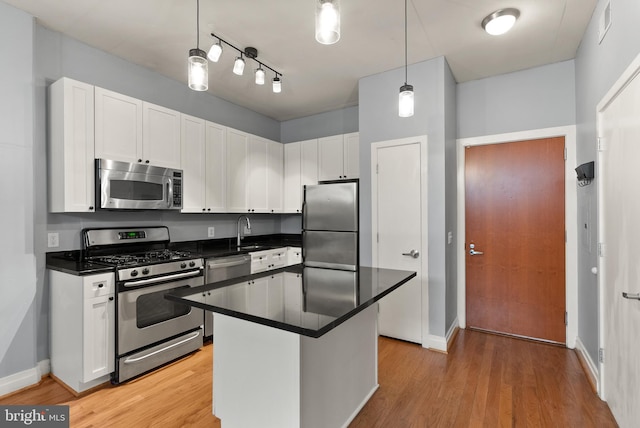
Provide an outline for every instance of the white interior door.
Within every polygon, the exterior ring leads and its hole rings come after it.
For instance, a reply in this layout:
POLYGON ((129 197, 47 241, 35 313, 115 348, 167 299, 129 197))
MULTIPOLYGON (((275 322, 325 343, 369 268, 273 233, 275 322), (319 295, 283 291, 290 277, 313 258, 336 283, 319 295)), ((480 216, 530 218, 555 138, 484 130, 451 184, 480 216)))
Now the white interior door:
POLYGON ((640 61, 636 61, 632 74, 621 81, 619 91, 612 90, 609 103, 600 109, 599 132, 603 149, 600 154, 599 185, 599 209, 600 221, 599 240, 603 249, 600 260, 599 281, 601 301, 601 333, 604 361, 601 365, 602 375, 601 395, 608 403, 620 427, 636 426, 640 420, 640 389, 638 385, 640 378, 640 342, 637 337, 640 326, 640 300, 636 299, 640 292, 640 265, 637 250, 637 242, 640 235, 640 200, 637 196, 637 165, 640 158, 640 78, 635 75, 640 69, 640 61))
POLYGON ((377 143, 372 146, 373 174, 372 214, 374 249, 373 260, 376 267, 416 271, 416 277, 380 301, 378 323, 379 334, 422 344, 422 321, 423 295, 422 278, 426 276, 426 241, 426 142, 422 143, 418 138, 395 142, 377 143))

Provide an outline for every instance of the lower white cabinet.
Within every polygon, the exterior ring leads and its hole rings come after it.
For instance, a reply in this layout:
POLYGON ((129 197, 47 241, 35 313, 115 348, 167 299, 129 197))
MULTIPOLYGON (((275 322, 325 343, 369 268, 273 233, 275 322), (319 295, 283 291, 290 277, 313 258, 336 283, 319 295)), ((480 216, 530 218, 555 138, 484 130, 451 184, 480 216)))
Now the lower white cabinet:
POLYGON ((279 248, 275 249, 265 250, 250 253, 251 255, 251 274, 257 273, 280 268, 286 266, 287 260, 287 248, 279 248))
POLYGON ((287 257, 286 265, 288 266, 302 263, 302 254, 301 247, 287 247, 287 252, 286 259, 287 257))
POLYGON ((49 274, 51 313, 51 373, 70 388, 79 393, 110 380, 110 374, 114 371, 115 351, 115 285, 113 272, 84 276, 78 276, 50 270, 49 274))

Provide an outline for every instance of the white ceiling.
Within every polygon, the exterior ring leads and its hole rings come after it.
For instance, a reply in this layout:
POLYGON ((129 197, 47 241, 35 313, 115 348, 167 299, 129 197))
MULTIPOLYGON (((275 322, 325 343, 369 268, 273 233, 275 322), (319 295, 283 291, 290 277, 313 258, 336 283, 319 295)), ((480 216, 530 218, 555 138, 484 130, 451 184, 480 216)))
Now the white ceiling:
MULTIPOLYGON (((341 39, 337 44, 324 46, 314 40, 314 0, 200 0, 200 48, 207 51, 212 42, 211 31, 240 48, 252 46, 258 49, 258 59, 283 74, 283 91, 279 94, 272 93, 270 84, 261 87, 254 84, 252 70, 258 65, 248 59, 244 76, 236 76, 230 71, 237 52, 226 46, 220 62, 209 64, 209 93, 281 121, 358 104, 358 80, 362 77, 404 66, 404 2, 400 0, 342 0, 341 39)), ((574 58, 576 51, 598 0, 408 0, 408 64, 445 56, 458 83, 574 58), (512 31, 502 36, 490 36, 483 31, 480 24, 485 16, 498 9, 516 6, 522 14, 512 31)), ((1 0, 37 17, 39 24, 187 84, 186 67, 188 50, 196 46, 196 0, 1 0)), ((267 71, 268 81, 275 76, 267 71)))

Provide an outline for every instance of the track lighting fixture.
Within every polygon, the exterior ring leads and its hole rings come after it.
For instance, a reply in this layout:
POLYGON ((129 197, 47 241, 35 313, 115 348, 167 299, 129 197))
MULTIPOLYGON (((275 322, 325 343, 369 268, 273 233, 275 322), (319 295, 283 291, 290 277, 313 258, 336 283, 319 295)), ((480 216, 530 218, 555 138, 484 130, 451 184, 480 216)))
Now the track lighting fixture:
POLYGON ((212 37, 217 40, 210 48, 208 56, 211 61, 216 62, 218 61, 222 53, 223 49, 222 45, 225 44, 239 52, 239 55, 234 62, 233 73, 242 76, 243 74, 246 62, 244 57, 254 61, 258 64, 258 68, 255 71, 255 83, 258 85, 264 85, 266 80, 266 75, 265 68, 273 72, 275 75, 272 88, 274 93, 280 93, 282 88, 281 85, 281 78, 282 74, 257 59, 258 55, 258 50, 253 47, 247 47, 243 50, 242 50, 211 32, 212 37))
POLYGON ((190 89, 197 91, 206 91, 208 88, 208 64, 206 54, 204 51, 199 48, 199 0, 197 0, 197 39, 196 48, 189 50, 188 65, 188 84, 190 89))
POLYGON ((399 100, 399 117, 409 117, 413 116, 414 112, 414 94, 412 85, 407 84, 407 13, 407 0, 405 0, 405 71, 405 83, 400 87, 399 100))
POLYGON ((315 29, 315 37, 318 42, 322 44, 333 44, 339 41, 340 37, 340 0, 316 0, 315 29))

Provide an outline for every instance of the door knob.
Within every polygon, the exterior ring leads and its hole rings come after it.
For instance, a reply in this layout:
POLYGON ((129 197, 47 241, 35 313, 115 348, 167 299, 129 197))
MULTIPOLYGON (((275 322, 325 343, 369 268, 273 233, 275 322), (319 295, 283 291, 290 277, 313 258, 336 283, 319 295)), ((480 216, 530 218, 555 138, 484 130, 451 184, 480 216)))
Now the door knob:
POLYGON ((476 255, 482 255, 485 253, 478 251, 477 251, 473 248, 475 248, 475 244, 470 244, 470 249, 469 253, 471 256, 476 255))
POLYGON ((418 250, 413 249, 408 253, 402 253, 403 256, 409 256, 415 259, 416 258, 418 258, 420 254, 418 250))

